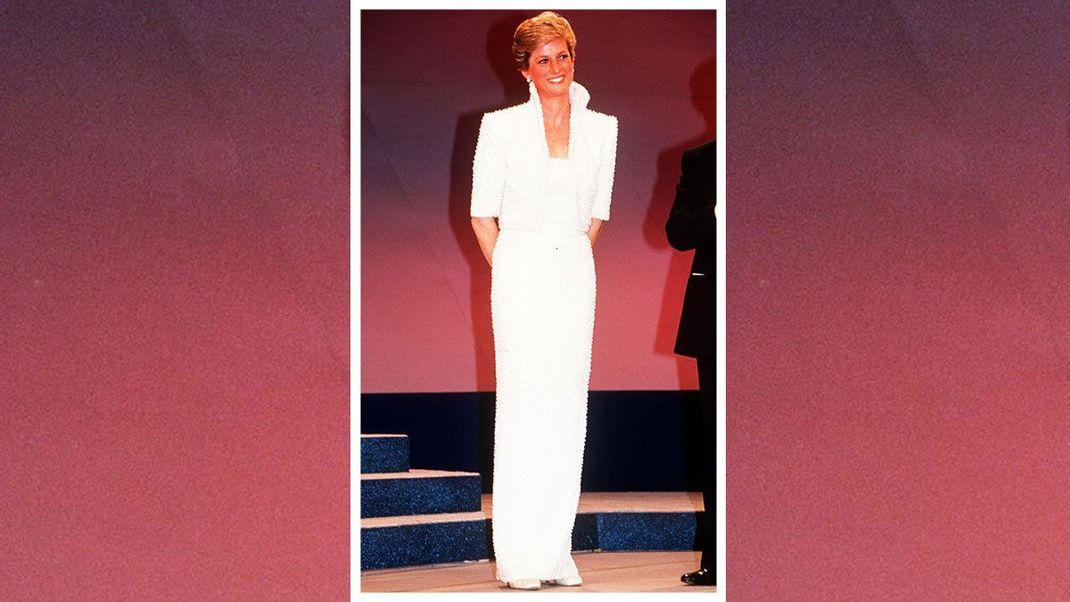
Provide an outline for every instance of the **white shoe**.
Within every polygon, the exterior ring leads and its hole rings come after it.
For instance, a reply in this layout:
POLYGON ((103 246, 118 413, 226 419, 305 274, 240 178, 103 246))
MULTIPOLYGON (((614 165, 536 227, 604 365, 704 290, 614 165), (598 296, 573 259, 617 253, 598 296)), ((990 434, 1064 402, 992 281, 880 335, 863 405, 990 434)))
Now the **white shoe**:
POLYGON ((513 589, 528 590, 536 590, 541 588, 541 582, 537 579, 520 579, 522 580, 511 581, 507 582, 508 587, 513 589))
POLYGON ((562 586, 569 586, 569 587, 582 585, 582 578, 577 574, 575 575, 569 576, 562 578, 553 580, 554 584, 562 586))

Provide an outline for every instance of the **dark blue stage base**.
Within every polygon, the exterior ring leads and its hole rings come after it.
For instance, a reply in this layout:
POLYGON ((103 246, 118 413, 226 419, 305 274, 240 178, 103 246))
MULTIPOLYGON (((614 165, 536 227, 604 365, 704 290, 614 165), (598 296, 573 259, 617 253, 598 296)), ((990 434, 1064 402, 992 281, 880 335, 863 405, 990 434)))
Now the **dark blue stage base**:
MULTIPOLYGON (((492 393, 456 394, 361 395, 362 428, 378 433, 406 433, 409 437, 362 437, 361 516, 372 525, 361 529, 361 570, 378 569, 492 559, 492 523, 481 511, 481 491, 489 491, 492 473, 494 407, 492 393), (437 469, 433 471, 407 469, 411 465, 437 469), (472 513, 446 517, 443 513, 472 513)), ((693 392, 591 392, 582 491, 693 491, 699 487, 697 399, 693 392)), ((571 543, 574 551, 676 551, 695 550, 696 512, 603 512, 578 513, 571 543)))
POLYGON ((409 438, 404 435, 365 435, 361 434, 361 445, 360 472, 365 474, 406 472, 410 469, 409 452, 409 438))
POLYGON ((370 528, 361 528, 361 570, 389 568, 479 560, 489 558, 490 537, 486 519, 370 528))
POLYGON ((628 513, 603 513, 598 515, 599 548, 605 551, 648 551, 671 550, 692 550, 695 542, 697 517, 695 513, 654 512, 648 513, 630 512, 628 513))
POLYGON ((395 472, 361 480, 361 518, 479 511, 481 507, 481 488, 479 475, 474 473, 457 473, 448 475, 406 476, 395 472))
MULTIPOLYGON (((698 491, 703 487, 700 442, 705 435, 699 431, 699 399, 696 391, 592 391, 589 396, 588 426, 585 449, 582 492, 607 491, 698 491)), ((407 434, 411 442, 411 465, 424 468, 480 472, 484 493, 490 493, 493 474, 494 393, 465 393, 361 394, 361 428, 366 432, 407 434)))
MULTIPOLYGON (((488 559, 492 559, 492 523, 487 519, 363 528, 361 532, 361 570, 391 568, 488 559)), ((689 512, 630 512, 624 513, 601 512, 577 514, 573 535, 573 551, 687 551, 695 549, 696 514, 689 512)))
POLYGON ((591 551, 599 549, 599 539, 598 514, 577 514, 574 524, 572 536, 572 551, 591 551))

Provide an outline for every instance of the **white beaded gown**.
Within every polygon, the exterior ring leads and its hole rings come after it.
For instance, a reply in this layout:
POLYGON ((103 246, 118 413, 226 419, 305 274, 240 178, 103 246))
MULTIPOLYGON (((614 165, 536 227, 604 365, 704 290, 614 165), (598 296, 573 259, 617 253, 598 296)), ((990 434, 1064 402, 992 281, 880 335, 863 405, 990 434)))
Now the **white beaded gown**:
POLYGON ((537 230, 502 229, 493 252, 491 297, 497 384, 494 451, 492 528, 498 580, 507 581, 526 579, 552 580, 579 574, 571 556, 572 530, 578 504, 587 418, 587 401, 595 304, 595 273, 591 246, 586 233, 577 229, 577 196, 568 159, 550 159, 543 218, 537 230))

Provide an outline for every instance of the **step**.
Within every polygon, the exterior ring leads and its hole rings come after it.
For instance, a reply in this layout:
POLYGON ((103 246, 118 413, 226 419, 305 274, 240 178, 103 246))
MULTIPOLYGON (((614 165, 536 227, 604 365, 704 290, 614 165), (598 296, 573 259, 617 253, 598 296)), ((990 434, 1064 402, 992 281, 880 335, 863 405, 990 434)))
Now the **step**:
POLYGON ((473 561, 488 558, 491 545, 490 532, 486 515, 482 511, 471 512, 397 517, 368 518, 361 520, 360 570, 364 570, 473 561))
MULTIPOLYGON (((679 551, 692 550, 694 546, 697 514, 702 511, 702 498, 699 492, 587 492, 582 494, 573 531, 573 550, 630 551, 679 551)), ((487 495, 483 506, 491 516, 493 507, 492 496, 487 495)))
POLYGON ((677 512, 608 512, 597 514, 597 539, 598 549, 605 551, 680 551, 693 550, 696 532, 696 514, 677 512))
POLYGON ((391 434, 361 434, 361 448, 360 473, 381 473, 404 472, 410 470, 410 454, 409 439, 407 435, 391 434))
POLYGON ((429 470, 412 470, 404 472, 361 474, 361 518, 392 516, 469 512, 480 510, 481 498, 481 486, 479 473, 429 470))
MULTIPOLYGON (((684 551, 694 549, 696 515, 702 511, 701 493, 691 492, 591 493, 582 493, 573 533, 573 551, 684 551)), ((486 493, 482 498, 482 509, 478 512, 369 518, 361 519, 361 570, 392 568, 488 559, 492 557, 492 495, 486 493)))

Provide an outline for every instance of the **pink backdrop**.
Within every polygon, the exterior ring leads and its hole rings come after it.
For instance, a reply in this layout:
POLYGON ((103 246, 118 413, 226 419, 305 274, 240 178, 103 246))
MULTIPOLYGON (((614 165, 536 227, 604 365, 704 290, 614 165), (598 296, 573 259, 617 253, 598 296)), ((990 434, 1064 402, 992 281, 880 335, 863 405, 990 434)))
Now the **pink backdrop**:
MULTIPOLYGON (((527 100, 526 86, 513 66, 509 49, 514 28, 532 11, 363 11, 361 33, 361 392, 490 391, 494 386, 488 269, 472 234, 468 218, 472 161, 481 113, 527 100)), ((695 364, 671 354, 690 256, 671 251, 662 231, 677 180, 681 151, 713 137, 715 106, 715 14, 711 11, 563 11, 578 35, 576 79, 592 92, 590 108, 619 117, 620 127, 612 217, 596 249, 598 300, 591 388, 597 389, 674 389, 696 387, 695 364)))
POLYGON ((946 9, 942 3, 848 1, 793 9, 783 3, 746 0, 728 3, 727 444, 728 591, 730 600, 1055 600, 1070 597, 1070 465, 1070 363, 1070 209, 1070 86, 1070 15, 1060 3, 973 2, 946 9))
POLYGON ((0 20, 0 387, 0 600, 340 600, 348 596, 348 9, 346 3, 119 2, 7 4, 0 20))

